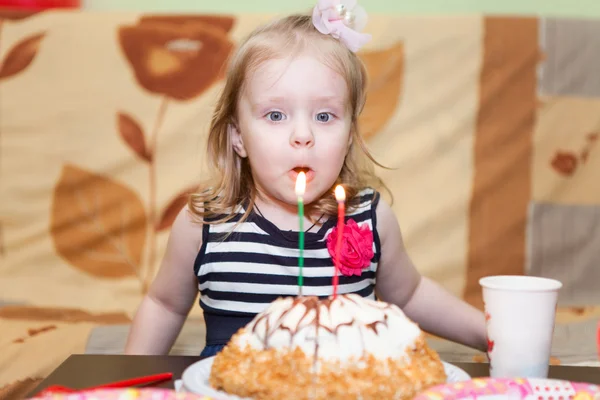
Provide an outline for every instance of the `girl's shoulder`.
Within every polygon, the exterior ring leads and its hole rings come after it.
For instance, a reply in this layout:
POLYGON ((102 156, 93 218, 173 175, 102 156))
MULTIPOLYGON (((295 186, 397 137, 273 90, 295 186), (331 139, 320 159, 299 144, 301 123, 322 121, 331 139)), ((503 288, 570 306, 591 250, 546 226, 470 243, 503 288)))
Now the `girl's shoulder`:
POLYGON ((198 248, 202 245, 203 231, 203 222, 202 218, 192 211, 187 203, 180 211, 173 223, 171 230, 170 241, 189 248, 198 248))

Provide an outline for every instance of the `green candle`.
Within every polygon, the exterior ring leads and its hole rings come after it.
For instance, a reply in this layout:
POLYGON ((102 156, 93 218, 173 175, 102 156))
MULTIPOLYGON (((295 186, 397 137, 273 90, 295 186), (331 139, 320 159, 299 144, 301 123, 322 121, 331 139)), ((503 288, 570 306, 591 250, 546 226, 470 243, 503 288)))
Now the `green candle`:
POLYGON ((303 256, 304 248, 304 232, 303 227, 304 211, 303 200, 300 196, 298 199, 299 229, 299 257, 298 261, 299 273, 298 279, 299 291, 300 295, 302 294, 303 278, 303 270, 304 260, 303 256))
POLYGON ((304 248, 304 231, 303 227, 304 213, 303 196, 305 191, 306 181, 306 176, 304 172, 300 172, 297 177, 295 191, 297 196, 298 202, 299 230, 299 253, 298 264, 299 270, 298 277, 299 295, 302 296, 303 278, 303 272, 304 260, 303 256, 304 248))

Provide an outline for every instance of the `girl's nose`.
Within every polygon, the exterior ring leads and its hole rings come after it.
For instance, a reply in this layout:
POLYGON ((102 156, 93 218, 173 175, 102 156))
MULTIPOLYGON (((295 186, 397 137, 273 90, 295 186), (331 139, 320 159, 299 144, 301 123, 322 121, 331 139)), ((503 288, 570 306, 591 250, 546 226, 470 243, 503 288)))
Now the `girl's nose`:
POLYGON ((314 143, 314 136, 311 129, 309 125, 305 124, 297 124, 294 129, 290 138, 291 145, 294 147, 311 147, 314 143))

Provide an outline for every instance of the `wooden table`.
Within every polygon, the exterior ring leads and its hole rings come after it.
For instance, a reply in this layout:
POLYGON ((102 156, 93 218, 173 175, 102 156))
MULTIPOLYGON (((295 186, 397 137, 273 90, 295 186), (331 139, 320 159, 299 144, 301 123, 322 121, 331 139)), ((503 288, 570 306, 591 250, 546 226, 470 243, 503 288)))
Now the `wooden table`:
MULTIPOLYGON (((79 389, 109 382, 131 378, 143 375, 167 372, 173 372, 173 380, 154 386, 173 389, 174 379, 180 379, 183 372, 187 367, 202 359, 196 356, 136 356, 114 355, 71 355, 34 390, 28 396, 32 396, 48 386, 56 384, 79 389)), ((550 366, 549 378, 600 384, 600 368, 593 367, 550 366)), ((466 371, 471 377, 482 377, 489 376, 488 364, 482 363, 451 363, 466 371)))

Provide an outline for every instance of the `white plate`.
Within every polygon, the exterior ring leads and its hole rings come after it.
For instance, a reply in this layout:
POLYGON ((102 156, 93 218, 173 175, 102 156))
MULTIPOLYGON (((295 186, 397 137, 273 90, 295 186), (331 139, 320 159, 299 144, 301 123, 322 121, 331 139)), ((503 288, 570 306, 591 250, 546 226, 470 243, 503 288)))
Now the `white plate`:
MULTIPOLYGON (((191 392, 202 395, 209 396, 225 400, 249 400, 237 396, 231 395, 215 389, 211 387, 208 381, 214 357, 209 357, 190 365, 184 372, 182 376, 182 381, 184 389, 191 392)), ((462 381, 470 380, 471 378, 465 371, 451 364, 442 361, 447 377, 447 382, 452 383, 462 381)))

